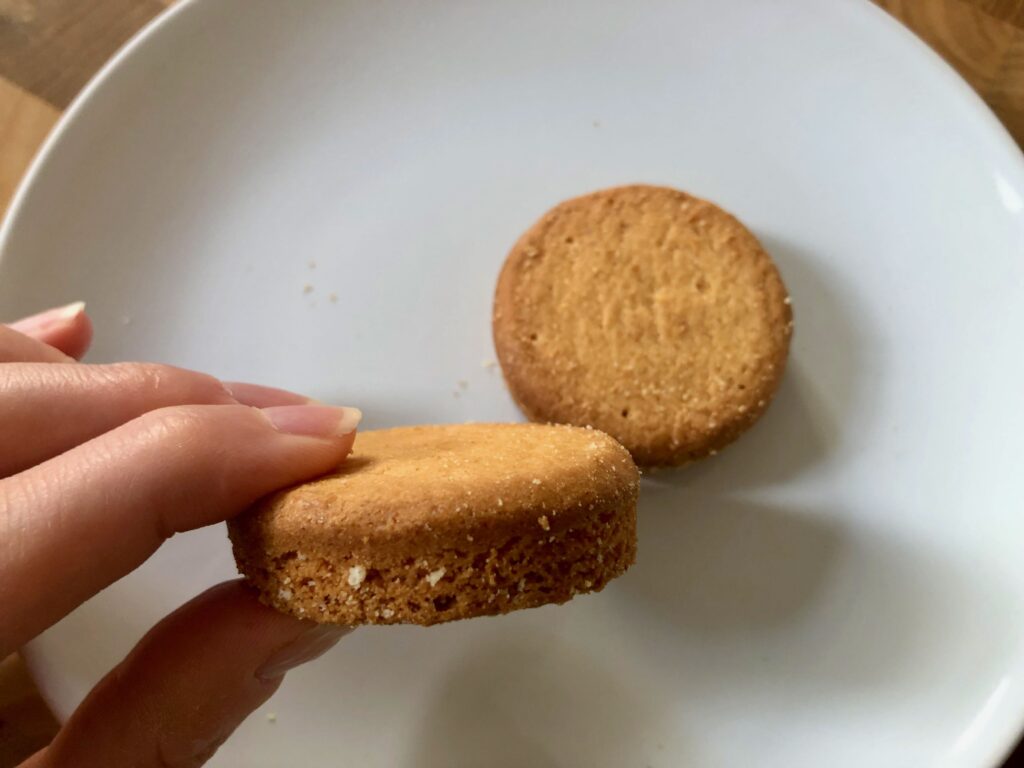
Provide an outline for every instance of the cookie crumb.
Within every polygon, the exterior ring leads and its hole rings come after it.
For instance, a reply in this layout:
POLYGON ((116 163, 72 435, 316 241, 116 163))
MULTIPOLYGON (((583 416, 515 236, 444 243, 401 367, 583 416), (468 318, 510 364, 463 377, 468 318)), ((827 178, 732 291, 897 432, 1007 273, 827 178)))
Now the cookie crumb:
POLYGON ((309 269, 313 270, 314 269, 315 269, 317 265, 316 261, 311 259, 312 260, 309 260, 307 264, 309 269))
POLYGON ((457 385, 460 389, 465 390, 467 389, 469 385, 468 381, 463 379, 463 380, 458 380, 457 385))
POLYGON ((277 719, 276 713, 268 712, 266 715, 266 719, 270 724, 276 723, 277 719))
POLYGON ((313 284, 306 283, 303 287, 302 291, 305 296, 313 292, 314 288, 313 284))
POLYGON ((333 292, 331 292, 328 296, 328 300, 332 303, 337 303, 338 299, 338 297, 337 293, 333 292))
POLYGON ((349 568, 348 572, 347 581, 350 587, 358 589, 362 584, 366 577, 366 568, 361 565, 356 565, 349 568))
POLYGON ((497 365, 497 361, 493 359, 486 359, 481 362, 481 368, 490 370, 494 369, 497 365))

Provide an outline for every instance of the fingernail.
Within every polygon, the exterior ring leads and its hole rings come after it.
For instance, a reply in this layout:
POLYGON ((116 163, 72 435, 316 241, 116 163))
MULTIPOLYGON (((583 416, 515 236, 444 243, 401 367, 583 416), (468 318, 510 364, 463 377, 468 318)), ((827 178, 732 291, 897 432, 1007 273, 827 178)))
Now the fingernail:
POLYGON ((228 394, 240 403, 254 407, 263 408, 276 406, 321 404, 316 400, 287 390, 242 382, 221 382, 228 394))
POLYGON ((257 678, 265 682, 277 679, 293 668, 319 657, 337 643, 345 635, 351 631, 351 627, 325 624, 321 624, 306 630, 290 643, 272 654, 257 670, 255 674, 257 678))
POLYGON ((78 301, 61 307, 51 309, 10 323, 9 327, 20 332, 29 332, 45 330, 57 325, 66 324, 80 316, 85 311, 85 302, 78 301))
POLYGON ((261 409, 263 413, 278 431, 291 434, 321 437, 338 437, 350 434, 355 431, 362 417, 361 411, 355 408, 318 405, 288 405, 261 409))

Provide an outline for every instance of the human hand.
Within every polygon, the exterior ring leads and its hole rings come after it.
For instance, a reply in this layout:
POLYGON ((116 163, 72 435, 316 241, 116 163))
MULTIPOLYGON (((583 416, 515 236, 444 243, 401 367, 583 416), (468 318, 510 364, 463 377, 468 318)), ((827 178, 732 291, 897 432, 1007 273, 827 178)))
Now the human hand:
MULTIPOLYGON (((268 492, 323 474, 343 461, 352 448, 359 411, 319 405, 290 392, 252 385, 224 383, 204 374, 153 364, 86 365, 75 362, 88 346, 93 329, 82 305, 73 305, 0 327, 0 617, 0 659, 101 590, 142 563, 171 535, 228 519, 268 492)), ((189 767, 202 765, 243 719, 278 688, 286 671, 325 652, 348 630, 297 620, 262 606, 240 581, 208 589, 156 625, 120 664, 95 687, 48 746, 24 763, 25 768, 140 766, 189 767)))

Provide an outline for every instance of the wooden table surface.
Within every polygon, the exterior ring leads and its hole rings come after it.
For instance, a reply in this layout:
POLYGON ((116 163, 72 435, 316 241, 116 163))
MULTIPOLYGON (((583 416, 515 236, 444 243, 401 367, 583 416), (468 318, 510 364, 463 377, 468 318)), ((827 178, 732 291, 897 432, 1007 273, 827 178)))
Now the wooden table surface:
MULTIPOLYGON (((0 211, 4 210, 35 152, 64 109, 107 58, 145 23, 160 13, 176 0, 0 0, 0 211)), ((996 112, 1020 146, 1024 146, 1024 0, 876 0, 882 6, 916 32, 958 70, 996 112)), ((58 726, 38 695, 20 659, 15 655, 0 661, 0 768, 11 767, 48 742, 58 726)), ((1024 766, 1024 744, 1006 765, 1024 766)))

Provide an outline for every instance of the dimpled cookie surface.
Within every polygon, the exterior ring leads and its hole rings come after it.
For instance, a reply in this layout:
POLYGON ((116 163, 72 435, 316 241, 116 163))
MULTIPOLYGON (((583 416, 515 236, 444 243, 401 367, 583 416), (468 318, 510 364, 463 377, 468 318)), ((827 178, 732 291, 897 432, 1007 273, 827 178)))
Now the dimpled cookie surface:
POLYGON ((617 438, 642 466, 680 465, 715 452, 751 426, 768 406, 785 368, 793 325, 789 297, 775 264, 757 240, 735 217, 713 204, 674 189, 638 185, 605 190, 567 201, 550 210, 520 238, 508 255, 498 281, 493 312, 494 344, 512 395, 530 420, 593 426, 617 438))

